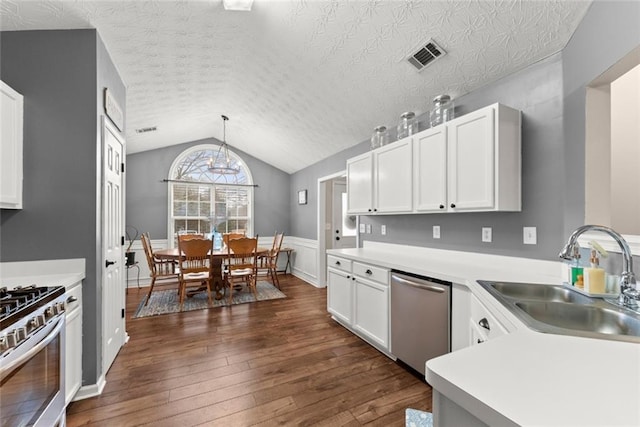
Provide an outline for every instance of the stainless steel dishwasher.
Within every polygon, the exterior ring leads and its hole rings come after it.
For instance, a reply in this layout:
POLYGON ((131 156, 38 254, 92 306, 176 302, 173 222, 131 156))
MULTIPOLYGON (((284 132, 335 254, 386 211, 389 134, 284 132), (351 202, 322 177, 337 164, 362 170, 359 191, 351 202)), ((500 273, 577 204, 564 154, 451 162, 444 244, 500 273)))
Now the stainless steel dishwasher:
POLYGON ((391 352, 395 357, 422 374, 425 375, 425 362, 430 359, 450 352, 451 296, 451 283, 401 272, 392 271, 391 279, 391 352))

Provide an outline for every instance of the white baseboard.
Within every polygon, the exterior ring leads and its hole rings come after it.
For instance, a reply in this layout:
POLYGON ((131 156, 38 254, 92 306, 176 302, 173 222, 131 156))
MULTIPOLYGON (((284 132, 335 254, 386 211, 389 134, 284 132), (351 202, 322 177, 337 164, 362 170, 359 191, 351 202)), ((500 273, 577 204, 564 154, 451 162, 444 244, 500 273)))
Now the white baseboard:
POLYGON ((97 384, 85 385, 81 387, 71 401, 76 401, 98 396, 102 393, 106 384, 106 380, 104 375, 101 375, 98 380, 97 384))

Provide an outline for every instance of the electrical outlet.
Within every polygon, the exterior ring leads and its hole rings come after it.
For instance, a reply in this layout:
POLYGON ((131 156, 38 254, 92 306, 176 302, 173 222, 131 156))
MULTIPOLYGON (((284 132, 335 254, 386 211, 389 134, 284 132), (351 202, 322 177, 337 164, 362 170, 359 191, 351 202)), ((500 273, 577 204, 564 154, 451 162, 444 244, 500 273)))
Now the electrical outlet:
POLYGON ((360 224, 359 225, 359 232, 362 233, 366 233, 366 224, 362 223, 360 224))
POLYGON ((434 227, 433 225, 433 238, 436 239, 440 239, 440 226, 435 225, 434 227))
POLYGON ((537 232, 536 227, 523 227, 523 243, 533 245, 537 244, 537 232))
POLYGON ((372 225, 370 224, 366 224, 366 232, 367 234, 371 234, 372 232, 372 225))
POLYGON ((386 225, 381 225, 381 235, 386 235, 386 225))
POLYGON ((492 228, 490 227, 482 227, 482 242, 492 242, 492 228))

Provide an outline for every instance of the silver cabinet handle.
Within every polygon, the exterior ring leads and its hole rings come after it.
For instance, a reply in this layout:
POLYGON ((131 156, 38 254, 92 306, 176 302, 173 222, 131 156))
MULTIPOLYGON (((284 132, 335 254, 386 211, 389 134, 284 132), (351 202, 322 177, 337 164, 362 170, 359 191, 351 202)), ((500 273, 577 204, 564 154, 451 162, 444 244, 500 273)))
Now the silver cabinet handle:
POLYGON ((68 303, 72 303, 78 301, 78 299, 74 296, 70 296, 67 300, 66 302, 68 303))
POLYGON ((336 261, 335 264, 336 265, 340 266, 341 265, 340 261, 336 261))
POLYGON ((371 270, 369 269, 368 269, 364 272, 368 275, 372 275, 373 274, 371 270))

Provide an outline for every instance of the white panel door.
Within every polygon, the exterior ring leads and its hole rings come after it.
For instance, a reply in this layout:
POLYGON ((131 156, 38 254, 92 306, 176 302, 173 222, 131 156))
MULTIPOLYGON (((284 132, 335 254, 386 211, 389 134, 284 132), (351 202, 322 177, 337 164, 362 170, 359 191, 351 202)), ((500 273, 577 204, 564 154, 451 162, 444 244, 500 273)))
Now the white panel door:
POLYGON ((372 157, 370 152, 366 154, 347 160, 347 183, 348 205, 348 212, 353 214, 368 213, 372 212, 373 204, 372 198, 373 192, 372 157))
POLYGON ((415 209, 420 212, 439 211, 447 211, 447 126, 441 125, 417 134, 413 141, 415 188, 415 209))
POLYGON ((332 184, 332 215, 331 222, 332 226, 330 247, 335 249, 352 248, 356 246, 356 219, 355 215, 347 214, 347 191, 345 182, 334 182, 332 184))
POLYGON ((374 210, 381 213, 390 212, 410 212, 412 208, 412 163, 411 140, 409 137, 402 140, 388 145, 374 151, 374 210))
POLYGON ((124 141, 115 128, 108 120, 103 117, 103 175, 102 190, 103 194, 102 243, 102 280, 103 342, 102 361, 103 375, 107 372, 126 338, 124 313, 125 303, 124 260, 121 240, 124 235, 123 212, 123 185, 124 141))
POLYGON ((449 206, 450 210, 463 210, 492 209, 494 205, 494 109, 490 108, 485 108, 456 119, 448 124, 448 184, 449 206))

